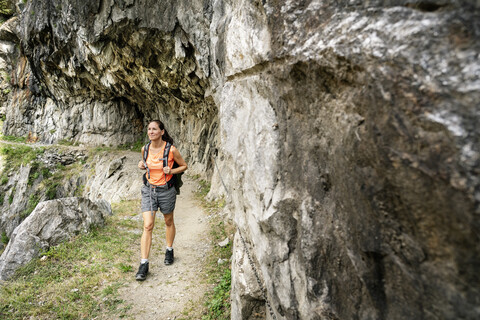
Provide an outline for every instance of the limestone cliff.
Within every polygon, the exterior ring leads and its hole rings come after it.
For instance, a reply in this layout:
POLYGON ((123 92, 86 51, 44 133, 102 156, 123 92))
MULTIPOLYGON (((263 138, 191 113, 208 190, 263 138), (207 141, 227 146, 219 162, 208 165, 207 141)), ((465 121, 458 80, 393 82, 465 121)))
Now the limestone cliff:
POLYGON ((144 126, 152 117, 164 120, 194 172, 212 177, 212 197, 225 193, 238 228, 233 264, 232 319, 252 319, 263 312, 268 319, 473 319, 480 317, 479 241, 480 187, 479 112, 480 90, 480 6, 478 1, 357 1, 187 0, 169 1, 137 0, 33 0, 17 2, 17 16, 1 27, 2 57, 11 87, 5 99, 5 134, 35 137, 46 142, 67 139, 87 144, 124 144, 143 139, 144 126))

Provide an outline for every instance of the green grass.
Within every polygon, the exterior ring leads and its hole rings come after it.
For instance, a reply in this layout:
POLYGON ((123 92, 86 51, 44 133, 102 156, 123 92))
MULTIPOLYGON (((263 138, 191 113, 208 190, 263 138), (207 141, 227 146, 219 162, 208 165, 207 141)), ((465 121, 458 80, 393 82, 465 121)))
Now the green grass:
POLYGON ((120 263, 115 266, 124 273, 129 273, 134 271, 134 269, 131 265, 123 264, 125 263, 120 263))
MULTIPOLYGON (((221 217, 215 216, 210 220, 211 228, 209 237, 213 247, 207 259, 206 267, 206 271, 209 276, 208 281, 215 285, 213 291, 207 292, 205 305, 207 308, 206 314, 202 316, 202 320, 225 320, 230 319, 230 310, 231 306, 230 302, 231 276, 230 263, 218 264, 218 259, 224 259, 229 261, 232 254, 232 246, 231 242, 225 247, 218 246, 217 243, 224 240, 228 236, 234 233, 234 227, 224 221, 221 217)), ((218 202, 209 203, 209 208, 220 208, 218 202)))
MULTIPOLYGON (((6 82, 10 83, 11 81, 11 76, 8 72, 4 71, 2 72, 2 76, 6 81, 6 82)), ((1 3, 2 0, 0 0, 1 3)))
POLYGON ((3 231, 1 235, 1 242, 6 245, 7 243, 8 245, 9 239, 5 231, 3 231))
POLYGON ((125 273, 133 271, 133 267, 125 262, 130 261, 135 254, 131 248, 133 243, 138 242, 138 235, 123 230, 139 228, 139 222, 128 219, 134 211, 138 211, 139 201, 126 201, 113 206, 114 215, 107 218, 106 226, 94 228, 87 234, 81 234, 66 242, 43 253, 44 258, 36 259, 17 271, 13 279, 3 284, 0 288, 0 319, 92 319, 98 317, 104 319, 117 319, 125 316, 129 308, 119 297, 118 289, 122 286, 125 278, 125 273))
POLYGON ((23 219, 29 216, 30 214, 36 207, 40 201, 40 199, 38 195, 36 194, 31 194, 29 198, 27 206, 20 216, 22 220, 23 219))
POLYGON ((118 149, 123 150, 127 150, 140 151, 141 149, 146 143, 143 138, 134 143, 130 143, 118 146, 118 149))
POLYGON ((74 144, 75 143, 71 141, 66 139, 62 139, 58 141, 57 144, 65 146, 73 146, 74 144))
POLYGON ((217 285, 214 289, 212 294, 210 294, 210 298, 207 302, 208 314, 202 317, 202 320, 218 320, 222 319, 226 320, 230 319, 230 300, 231 278, 231 269, 225 269, 222 277, 217 285))
POLYGON ((142 138, 141 140, 139 140, 134 143, 129 143, 121 145, 116 146, 109 146, 103 145, 95 147, 95 148, 91 150, 96 154, 103 152, 107 152, 126 151, 124 150, 131 151, 136 151, 140 152, 142 147, 146 144, 142 138))
POLYGON ((25 143, 27 139, 26 137, 21 137, 6 135, 8 136, 2 136, 2 140, 12 142, 25 143))
POLYGON ((41 165, 39 162, 35 161, 34 160, 31 164, 30 163, 31 167, 27 183, 29 185, 27 186, 32 186, 35 180, 39 178, 40 174, 40 170, 41 165))
MULTIPOLYGON (((141 139, 133 143, 129 143, 121 145, 115 146, 117 147, 111 146, 101 145, 91 149, 90 152, 92 154, 97 154, 102 152, 123 151, 127 150, 140 151, 142 147, 143 147, 145 143, 143 139, 141 139)), ((68 146, 79 146, 79 142, 74 142, 66 139, 62 139, 57 142, 59 145, 68 146)))
POLYGON ((10 171, 13 170, 17 170, 21 165, 25 165, 32 162, 36 159, 38 155, 44 153, 45 149, 42 147, 33 148, 33 147, 22 145, 5 145, 0 148, 0 152, 4 157, 5 163, 8 163, 10 165, 8 167, 10 171))
POLYGON ((196 197, 201 201, 203 206, 206 207, 212 206, 210 205, 212 204, 204 199, 207 195, 210 190, 211 185, 210 184, 210 183, 204 180, 200 180, 198 181, 199 185, 199 188, 196 193, 196 197))
POLYGON ((82 184, 78 186, 74 193, 74 196, 79 197, 81 197, 82 196, 85 189, 85 185, 83 184, 82 184))
POLYGON ((46 189, 45 196, 47 200, 50 200, 55 199, 57 191, 57 187, 59 186, 59 182, 54 180, 52 181, 48 180, 48 183, 46 183, 46 189))
POLYGON ((15 13, 10 7, 7 0, 0 0, 0 14, 7 16, 11 16, 15 13))

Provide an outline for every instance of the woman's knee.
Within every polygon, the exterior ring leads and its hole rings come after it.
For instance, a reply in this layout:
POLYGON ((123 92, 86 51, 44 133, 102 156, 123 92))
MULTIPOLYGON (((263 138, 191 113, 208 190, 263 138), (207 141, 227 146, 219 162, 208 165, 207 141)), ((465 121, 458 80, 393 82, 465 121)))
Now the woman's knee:
POLYGON ((154 227, 154 223, 153 221, 151 222, 144 222, 144 230, 148 232, 152 232, 152 231, 154 227))
POLYGON ((174 223, 173 213, 168 214, 164 215, 164 220, 167 227, 169 227, 175 224, 174 223))
POLYGON ((153 215, 149 212, 143 212, 143 226, 145 231, 150 232, 153 230, 154 226, 154 222, 155 215, 153 215))

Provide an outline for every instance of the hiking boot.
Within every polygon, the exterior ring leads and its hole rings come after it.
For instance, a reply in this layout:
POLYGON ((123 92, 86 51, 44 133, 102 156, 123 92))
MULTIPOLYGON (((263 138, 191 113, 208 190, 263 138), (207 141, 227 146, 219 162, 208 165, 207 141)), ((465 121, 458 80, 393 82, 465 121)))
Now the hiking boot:
POLYGON ((169 265, 173 264, 174 260, 174 252, 172 248, 172 250, 168 250, 167 248, 165 255, 165 259, 164 261, 165 265, 169 265))
POLYGON ((136 275, 136 280, 139 281, 144 281, 146 278, 148 273, 149 267, 149 262, 145 262, 147 263, 140 264, 139 270, 138 271, 136 275))

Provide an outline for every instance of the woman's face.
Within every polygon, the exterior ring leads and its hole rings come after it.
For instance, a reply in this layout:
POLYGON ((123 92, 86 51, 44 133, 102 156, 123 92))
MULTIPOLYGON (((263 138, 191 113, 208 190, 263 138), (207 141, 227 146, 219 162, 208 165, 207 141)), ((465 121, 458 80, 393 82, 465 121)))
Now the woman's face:
POLYGON ((164 130, 160 130, 158 123, 154 122, 151 122, 148 126, 148 135, 150 140, 156 140, 162 137, 164 130))

